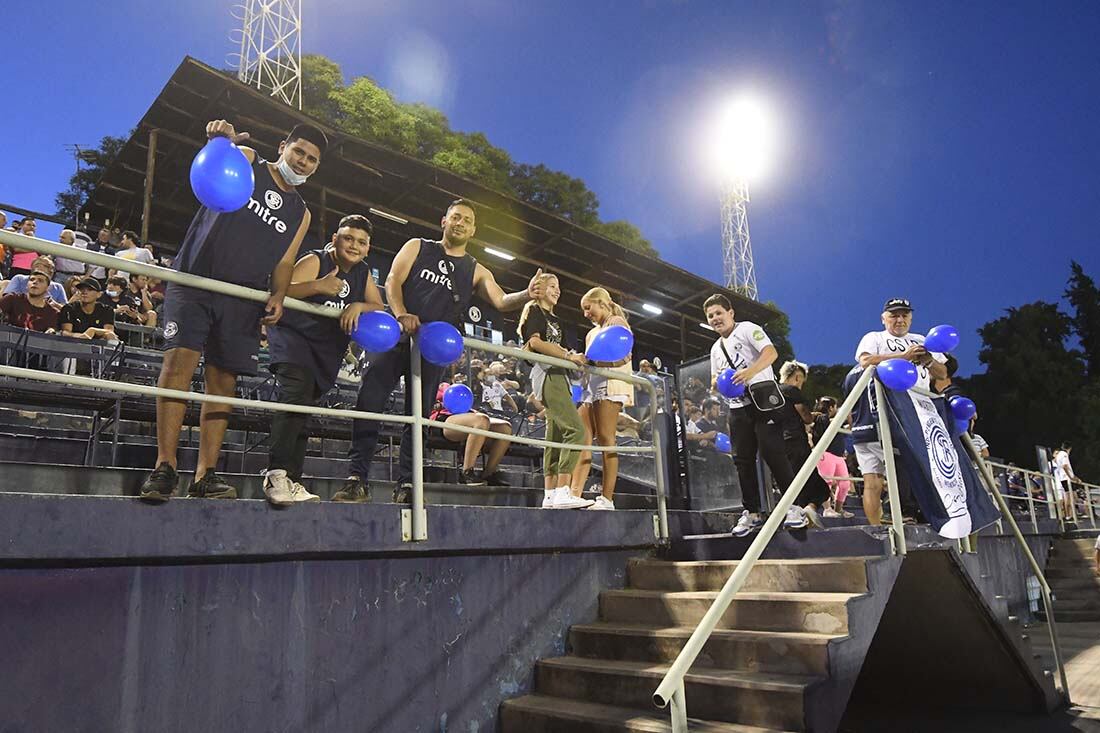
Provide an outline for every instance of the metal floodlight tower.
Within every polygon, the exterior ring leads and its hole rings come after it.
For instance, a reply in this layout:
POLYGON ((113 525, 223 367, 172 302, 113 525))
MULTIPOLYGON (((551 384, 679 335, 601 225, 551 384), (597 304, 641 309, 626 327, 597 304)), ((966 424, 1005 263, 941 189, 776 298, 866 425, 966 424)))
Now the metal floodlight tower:
POLYGON ((292 107, 302 109, 301 39, 302 17, 300 0, 243 0, 243 4, 235 6, 234 17, 242 21, 242 28, 234 31, 230 38, 237 42, 235 35, 240 32, 240 48, 238 64, 238 78, 243 82, 275 97, 292 107))
POLYGON ((749 200, 747 180, 737 175, 725 179, 721 209, 722 223, 723 264, 726 287, 754 300, 758 299, 758 294, 748 222, 747 208, 749 200))

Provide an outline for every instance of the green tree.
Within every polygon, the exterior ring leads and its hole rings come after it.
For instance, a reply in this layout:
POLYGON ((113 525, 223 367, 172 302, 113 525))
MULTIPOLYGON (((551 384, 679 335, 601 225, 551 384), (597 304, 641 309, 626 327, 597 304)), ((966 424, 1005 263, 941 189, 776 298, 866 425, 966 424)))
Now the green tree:
POLYGON ((1074 310, 1071 317, 1073 328, 1083 349, 1090 380, 1100 380, 1100 290, 1093 279, 1086 274, 1079 263, 1071 261, 1071 275, 1064 295, 1074 310))
POLYGON ((593 231, 607 238, 617 242, 634 251, 654 257, 659 256, 649 240, 644 237, 639 229, 632 224, 624 220, 617 220, 609 222, 597 222, 589 227, 593 231))
POLYGON ((551 169, 544 165, 516 164, 510 174, 511 188, 520 199, 586 228, 592 227, 599 222, 598 213, 599 202, 597 197, 581 180, 551 169))
POLYGON ((778 354, 776 361, 773 366, 777 374, 779 368, 784 362, 795 358, 796 351, 790 341, 790 322, 788 317, 777 305, 774 301, 770 300, 764 304, 780 312, 780 313, 763 324, 768 335, 776 349, 778 354))
POLYGON ((827 396, 837 398, 838 402, 843 400, 843 382, 850 370, 855 366, 854 362, 849 364, 814 364, 809 366, 807 380, 802 391, 808 402, 815 403, 820 397, 827 396))
POLYGON ((978 429, 990 444, 992 453, 1018 462, 1022 465, 1034 465, 1034 448, 1036 444, 1055 445, 1064 440, 1073 440, 1078 430, 1078 420, 1081 415, 1080 391, 1086 384, 1085 366, 1081 352, 1067 347, 1073 321, 1053 303, 1039 301, 1007 310, 1006 315, 982 326, 979 330, 983 345, 978 357, 987 367, 984 374, 975 374, 969 381, 973 397, 979 408, 978 429))
POLYGON ((67 222, 76 223, 78 210, 83 207, 106 170, 122 150, 127 138, 110 136, 106 136, 101 139, 98 148, 80 151, 77 158, 80 162, 79 170, 70 177, 68 188, 55 196, 55 204, 57 208, 57 216, 67 222))
POLYGON ((302 76, 302 109, 305 113, 327 122, 335 127, 341 127, 341 112, 333 94, 344 87, 344 77, 339 65, 324 56, 313 54, 303 56, 301 60, 302 76))
POLYGON ((395 101, 390 93, 367 77, 359 77, 348 86, 336 89, 330 95, 338 111, 338 126, 347 132, 408 155, 417 155, 419 146, 416 135, 416 118, 395 101))
POLYGON ((445 143, 445 148, 434 155, 431 159, 432 163, 463 176, 482 183, 503 192, 509 192, 508 174, 512 164, 511 159, 507 152, 492 145, 482 133, 451 133, 445 143))

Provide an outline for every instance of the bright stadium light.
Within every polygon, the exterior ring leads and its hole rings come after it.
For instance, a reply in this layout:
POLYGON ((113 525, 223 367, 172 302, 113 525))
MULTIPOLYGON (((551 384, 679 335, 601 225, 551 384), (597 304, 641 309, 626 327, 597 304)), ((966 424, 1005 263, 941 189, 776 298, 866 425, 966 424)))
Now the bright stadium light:
POLYGON ((710 140, 713 152, 713 160, 720 180, 739 179, 748 183, 755 183, 765 176, 775 157, 776 123, 768 106, 757 97, 743 96, 733 100, 720 109, 716 117, 710 140))
POLYGON ((647 303, 643 303, 642 306, 643 310, 654 315, 660 315, 664 312, 660 307, 647 303))
POLYGON ((483 248, 486 253, 507 261, 511 261, 515 260, 515 256, 501 250, 491 247, 486 246, 483 248))

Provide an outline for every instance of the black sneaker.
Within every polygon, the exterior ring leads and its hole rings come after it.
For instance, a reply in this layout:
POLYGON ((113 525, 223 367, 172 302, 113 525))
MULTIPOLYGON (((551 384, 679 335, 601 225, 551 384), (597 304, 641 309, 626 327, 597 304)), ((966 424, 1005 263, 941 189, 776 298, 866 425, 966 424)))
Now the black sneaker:
POLYGON ((166 462, 161 462, 151 473, 144 482, 141 489, 140 498, 144 500, 158 503, 168 501, 178 488, 179 478, 176 469, 166 462))
POLYGON ((370 490, 367 484, 357 477, 352 477, 347 479, 341 489, 332 496, 331 501, 341 503, 365 503, 371 500, 370 490))
POLYGON ((411 498, 413 486, 411 482, 402 482, 393 489, 393 503, 400 504, 411 504, 412 500, 411 498))
POLYGON ((459 472, 458 483, 460 484, 470 486, 482 486, 486 484, 486 481, 478 473, 473 470, 463 470, 459 472))
POLYGON ((188 496, 192 498, 223 499, 237 499, 237 489, 224 481, 213 471, 208 471, 201 479, 193 482, 188 490, 188 496))
POLYGON ((504 480, 500 471, 498 470, 490 474, 482 473, 482 482, 491 486, 505 488, 510 487, 510 484, 504 480))

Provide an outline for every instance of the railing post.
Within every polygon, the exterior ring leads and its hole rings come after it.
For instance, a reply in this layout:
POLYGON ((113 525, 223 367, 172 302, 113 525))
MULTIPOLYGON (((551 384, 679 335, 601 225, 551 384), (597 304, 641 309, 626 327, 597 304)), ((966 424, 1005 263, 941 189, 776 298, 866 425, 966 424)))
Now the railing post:
POLYGON ((427 522, 424 504, 423 481, 423 459, 424 453, 423 416, 422 367, 420 352, 415 338, 410 337, 411 384, 407 386, 412 402, 412 415, 414 419, 412 426, 413 449, 412 454, 412 515, 411 520, 413 541, 422 541, 427 539, 427 522))
MULTIPOLYGON (((662 445, 660 437, 660 426, 658 422, 659 410, 656 388, 649 379, 646 379, 646 389, 650 394, 652 435, 653 436, 655 481, 659 540, 663 543, 667 542, 670 536, 668 524, 667 509, 667 486, 664 473, 664 457, 662 453, 662 445)), ((672 428, 675 432, 675 423, 672 428)), ((671 439, 676 439, 674 434, 671 439)))
POLYGON ((677 688, 674 692, 670 701, 672 729, 672 733, 689 733, 687 718, 687 711, 685 686, 682 678, 677 688))
POLYGON ((878 379, 873 379, 872 383, 875 390, 876 401, 878 410, 879 436, 883 451, 887 475, 887 489, 891 508, 890 512, 892 524, 891 533, 891 543, 895 554, 904 557, 907 553, 907 546, 905 538, 901 504, 897 481, 896 466, 894 458, 892 436, 889 425, 885 395, 885 389, 878 379))
POLYGON ((1033 497, 1031 489, 1031 483, 1030 478, 1025 477, 1024 481, 1026 494, 1028 502, 1029 515, 1033 526, 1033 533, 1038 534, 1038 526, 1033 497))

